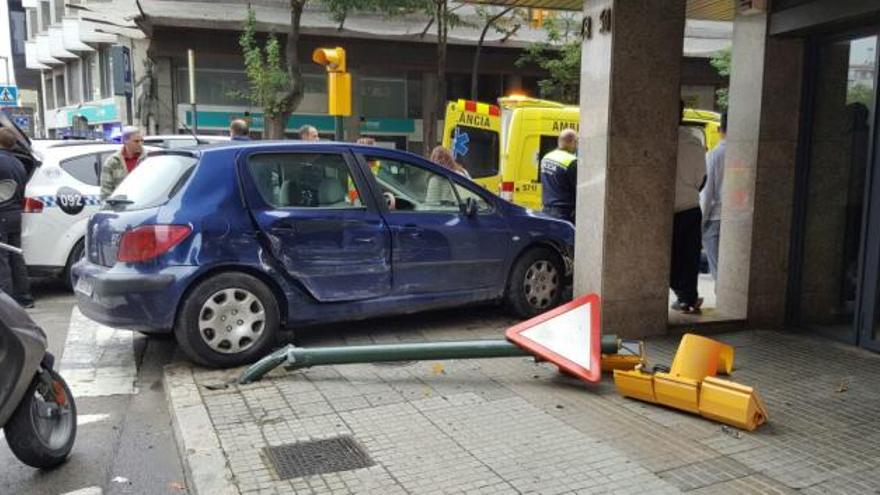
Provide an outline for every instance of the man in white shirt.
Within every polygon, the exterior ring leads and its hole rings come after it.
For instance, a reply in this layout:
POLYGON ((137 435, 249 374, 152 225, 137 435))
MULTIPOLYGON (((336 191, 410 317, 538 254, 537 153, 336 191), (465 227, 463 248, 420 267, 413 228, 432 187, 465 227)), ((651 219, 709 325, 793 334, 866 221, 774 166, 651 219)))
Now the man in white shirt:
MULTIPOLYGON (((700 208, 700 192, 705 180, 705 147, 701 128, 686 125, 682 122, 678 131, 678 145, 673 228, 672 255, 670 274, 670 286, 677 296, 676 302, 672 305, 673 309, 687 313, 698 312, 702 303, 697 288, 699 273, 702 216, 700 208)), ((684 105, 682 102, 681 113, 683 118, 684 105)))
POLYGON ((717 283, 718 252, 721 216, 721 198, 724 170, 724 158, 726 145, 727 112, 721 114, 719 130, 721 140, 717 146, 706 155, 706 184, 700 195, 700 201, 703 217, 702 238, 707 257, 710 272, 713 278, 717 283))

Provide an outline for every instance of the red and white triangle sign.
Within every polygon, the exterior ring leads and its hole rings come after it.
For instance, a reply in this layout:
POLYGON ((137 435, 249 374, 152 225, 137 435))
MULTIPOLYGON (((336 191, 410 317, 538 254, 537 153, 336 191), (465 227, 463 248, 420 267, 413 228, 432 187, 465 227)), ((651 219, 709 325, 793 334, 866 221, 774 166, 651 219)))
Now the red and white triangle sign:
POLYGON ((507 339, 529 352, 556 365, 561 369, 586 381, 597 382, 601 377, 601 358, 600 297, 594 293, 578 298, 549 312, 537 316, 508 329, 505 334, 507 339))

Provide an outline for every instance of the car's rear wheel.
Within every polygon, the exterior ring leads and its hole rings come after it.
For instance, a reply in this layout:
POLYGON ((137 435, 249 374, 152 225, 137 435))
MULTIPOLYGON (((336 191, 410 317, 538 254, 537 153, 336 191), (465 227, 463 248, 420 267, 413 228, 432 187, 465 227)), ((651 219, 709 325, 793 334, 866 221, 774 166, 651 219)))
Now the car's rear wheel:
POLYGON ((280 324, 278 302, 272 291, 259 279, 243 273, 224 273, 209 278, 201 282, 188 294, 179 313, 174 332, 176 340, 188 358, 199 364, 214 367, 231 367, 251 362, 264 355, 273 342, 280 324))
POLYGON ((547 311, 559 305, 563 297, 564 285, 564 266, 558 254, 549 248, 534 248, 521 255, 514 265, 508 281, 507 292, 507 304, 516 316, 523 318, 528 318, 547 311))
POLYGON ((69 255, 62 275, 62 279, 69 289, 73 291, 75 283, 73 279, 72 269, 73 265, 80 261, 85 256, 84 241, 82 238, 74 246, 69 255))

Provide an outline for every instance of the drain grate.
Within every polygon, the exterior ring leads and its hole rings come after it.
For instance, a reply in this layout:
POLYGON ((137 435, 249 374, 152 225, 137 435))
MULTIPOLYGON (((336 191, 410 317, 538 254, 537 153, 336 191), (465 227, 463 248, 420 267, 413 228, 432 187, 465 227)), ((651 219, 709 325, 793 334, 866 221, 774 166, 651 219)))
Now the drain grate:
POLYGON ((284 480, 319 474, 323 474, 369 467, 375 464, 364 449, 350 436, 340 436, 335 438, 270 447, 265 447, 264 451, 271 462, 280 479, 284 480))

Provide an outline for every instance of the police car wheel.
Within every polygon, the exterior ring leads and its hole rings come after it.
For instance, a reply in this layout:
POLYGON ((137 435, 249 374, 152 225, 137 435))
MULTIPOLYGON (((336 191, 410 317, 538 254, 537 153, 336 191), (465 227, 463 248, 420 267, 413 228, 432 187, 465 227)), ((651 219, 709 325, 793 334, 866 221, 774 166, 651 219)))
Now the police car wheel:
POLYGON ((189 359, 198 364, 213 367, 230 367, 249 363, 263 356, 274 342, 275 336, 280 325, 279 306, 274 294, 261 280, 243 273, 222 273, 202 281, 188 293, 180 310, 174 331, 175 337, 181 349, 189 359))
POLYGON ((558 254, 549 248, 534 248, 521 255, 514 265, 509 278, 506 295, 508 305, 515 315, 522 318, 529 318, 558 306, 562 299, 564 288, 564 266, 558 254))

